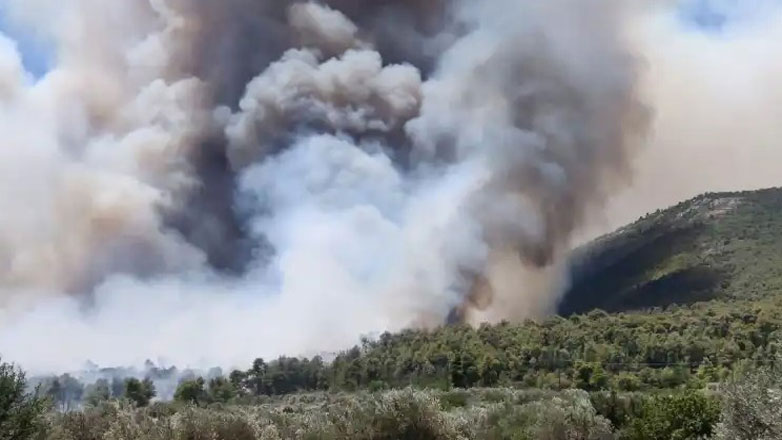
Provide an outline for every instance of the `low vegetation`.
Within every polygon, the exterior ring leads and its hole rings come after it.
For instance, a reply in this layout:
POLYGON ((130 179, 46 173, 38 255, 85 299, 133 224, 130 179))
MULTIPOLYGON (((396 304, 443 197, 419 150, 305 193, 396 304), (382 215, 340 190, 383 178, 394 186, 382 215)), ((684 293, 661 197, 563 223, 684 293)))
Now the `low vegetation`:
POLYGON ((782 405, 773 394, 781 391, 778 378, 769 392, 754 394, 758 387, 770 385, 763 378, 780 377, 765 370, 753 374, 743 381, 726 384, 730 391, 720 394, 689 390, 656 394, 638 393, 588 393, 582 390, 549 391, 500 388, 444 391, 407 389, 380 392, 328 393, 308 393, 268 398, 248 404, 237 402, 227 404, 157 403, 140 408, 125 400, 110 400, 78 411, 50 413, 37 438, 53 440, 116 439, 162 440, 167 439, 241 440, 334 439, 507 440, 526 439, 569 440, 573 439, 594 440, 778 439, 782 423, 774 414, 782 410, 782 405))
MULTIPOLYGON (((655 412, 665 402, 653 400, 648 403, 637 403, 639 412, 628 417, 627 429, 614 426, 608 418, 598 413, 586 391, 572 390, 557 392, 524 391, 504 388, 446 392, 408 389, 375 393, 317 393, 274 398, 250 406, 234 405, 199 406, 177 404, 158 404, 140 409, 118 402, 110 402, 78 412, 53 414, 48 438, 60 440, 133 438, 146 439, 270 439, 378 439, 382 440, 413 439, 460 439, 493 440, 516 439, 577 439, 592 440, 625 438, 632 439, 662 438, 672 432, 711 434, 719 413, 710 412, 697 418, 691 429, 683 421, 673 427, 661 424, 659 410, 655 412), (636 430, 644 435, 651 433, 658 437, 637 437, 636 430)), ((675 398, 681 407, 716 407, 711 399, 696 393, 689 393, 675 398)))

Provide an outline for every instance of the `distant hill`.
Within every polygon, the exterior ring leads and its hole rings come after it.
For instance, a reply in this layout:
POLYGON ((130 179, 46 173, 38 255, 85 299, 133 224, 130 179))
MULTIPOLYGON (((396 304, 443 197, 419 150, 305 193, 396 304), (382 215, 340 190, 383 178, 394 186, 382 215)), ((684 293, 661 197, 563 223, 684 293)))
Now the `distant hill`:
POLYGON ((706 194, 668 209, 651 214, 632 224, 597 240, 577 250, 572 261, 573 282, 560 307, 560 313, 567 315, 598 309, 614 312, 697 302, 716 298, 725 299, 737 298, 752 299, 782 293, 782 188, 748 192, 706 194))

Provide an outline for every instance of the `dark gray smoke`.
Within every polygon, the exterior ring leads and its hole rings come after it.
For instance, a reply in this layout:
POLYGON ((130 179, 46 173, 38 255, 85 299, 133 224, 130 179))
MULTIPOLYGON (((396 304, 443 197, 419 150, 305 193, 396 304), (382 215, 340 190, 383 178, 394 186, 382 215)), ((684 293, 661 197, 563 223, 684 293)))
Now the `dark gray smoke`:
POLYGON ((242 363, 255 356, 337 349, 368 332, 441 324, 450 318, 471 321, 537 316, 553 311, 562 280, 561 265, 575 230, 629 174, 629 163, 647 128, 647 112, 638 98, 638 62, 624 37, 625 7, 618 1, 451 0, 315 1, 80 0, 68 2, 12 0, 13 16, 50 32, 58 50, 57 65, 39 81, 27 78, 11 42, 4 42, 0 54, 1 123, 8 127, 0 177, 0 235, 1 351, 33 367, 68 367, 90 359, 101 364, 131 364, 156 355, 181 365, 242 363))

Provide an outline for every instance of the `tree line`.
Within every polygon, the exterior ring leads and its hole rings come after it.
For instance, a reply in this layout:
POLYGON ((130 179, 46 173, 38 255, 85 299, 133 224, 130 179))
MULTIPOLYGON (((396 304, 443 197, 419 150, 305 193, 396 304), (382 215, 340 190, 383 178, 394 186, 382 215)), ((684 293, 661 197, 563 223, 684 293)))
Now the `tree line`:
MULTIPOLYGON (((442 389, 507 386, 517 388, 559 389, 578 388, 591 392, 610 390, 624 392, 703 387, 724 381, 753 367, 773 364, 779 355, 782 338, 782 300, 768 300, 763 302, 714 302, 642 313, 610 314, 599 311, 567 318, 557 317, 542 322, 504 323, 473 328, 466 326, 449 326, 433 330, 410 330, 363 340, 362 344, 340 353, 328 360, 318 356, 310 358, 282 357, 272 360, 256 359, 247 370, 236 370, 225 375, 218 369, 203 377, 187 376, 167 396, 198 403, 224 402, 313 391, 345 391, 394 389, 408 387, 442 389)), ((145 405, 155 395, 154 383, 159 380, 169 380, 177 374, 174 368, 166 370, 153 369, 145 380, 117 378, 84 385, 71 376, 52 377, 44 383, 47 392, 64 410, 78 402, 94 402, 109 398, 126 397, 145 405)))
POLYGON ((685 387, 699 388, 723 381, 752 367, 773 364, 779 353, 782 339, 782 302, 776 299, 763 302, 713 302, 706 304, 676 307, 649 313, 609 314, 599 311, 568 318, 556 317, 540 323, 530 321, 519 324, 484 325, 477 329, 466 326, 448 326, 431 331, 410 330, 395 334, 386 333, 375 339, 364 339, 361 345, 340 353, 328 363, 319 357, 308 359, 284 357, 270 361, 257 359, 247 371, 233 371, 227 378, 188 384, 191 389, 202 388, 205 394, 249 396, 282 395, 301 391, 336 390, 353 391, 362 389, 377 390, 410 386, 442 389, 505 386, 524 388, 636 391, 685 387))

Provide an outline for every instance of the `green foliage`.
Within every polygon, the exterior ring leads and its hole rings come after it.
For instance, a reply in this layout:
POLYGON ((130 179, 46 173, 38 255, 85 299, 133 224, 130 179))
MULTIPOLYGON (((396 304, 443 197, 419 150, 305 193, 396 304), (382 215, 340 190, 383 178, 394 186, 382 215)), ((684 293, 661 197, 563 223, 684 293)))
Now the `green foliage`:
POLYGON ((85 399, 84 397, 85 404, 92 406, 97 406, 111 399, 111 389, 108 381, 104 379, 99 379, 96 383, 85 388, 85 399))
POLYGON ((629 421, 641 414, 646 401, 650 396, 646 393, 624 393, 620 394, 615 391, 590 393, 591 402, 597 413, 609 420, 614 428, 619 429, 624 428, 629 421))
POLYGON ((522 405, 511 405, 507 404, 489 413, 485 429, 480 433, 479 438, 489 440, 526 440, 546 439, 555 440, 582 439, 586 440, 613 439, 610 421, 597 414, 590 402, 588 395, 582 391, 568 391, 549 400, 537 401, 522 405))
POLYGON ((177 414, 174 431, 177 438, 196 440, 253 440, 257 438, 254 424, 252 420, 238 412, 232 412, 210 411, 189 407, 177 414))
POLYGON ((446 411, 443 399, 457 395, 451 392, 425 391, 408 389, 376 393, 329 394, 323 393, 291 395, 250 406, 223 405, 207 407, 162 403, 140 408, 121 401, 106 403, 77 412, 53 414, 49 440, 118 440, 123 439, 146 440, 181 439, 202 440, 267 440, 300 439, 335 440, 475 440, 515 438, 548 439, 610 439, 610 424, 595 412, 585 392, 575 391, 552 394, 522 391, 503 388, 463 391, 457 392, 464 404, 446 411))
POLYGON ((180 402, 193 404, 197 405, 205 403, 209 400, 207 392, 205 388, 205 383, 204 379, 199 377, 199 378, 192 380, 187 380, 180 383, 177 388, 174 395, 174 400, 180 402))
POLYGON ((230 380, 221 377, 211 378, 208 383, 200 377, 196 379, 182 381, 178 386, 173 397, 175 401, 197 405, 201 405, 209 403, 227 403, 235 399, 238 395, 234 385, 230 380))
POLYGON ((575 374, 576 386, 584 390, 598 391, 607 388, 609 382, 608 377, 599 363, 592 363, 578 362, 575 366, 575 374))
POLYGON ((673 208, 655 213, 583 247, 575 254, 573 287, 567 294, 560 310, 563 314, 583 313, 595 309, 617 312, 669 306, 673 304, 690 304, 712 299, 762 299, 782 293, 782 202, 782 188, 736 193, 707 194, 679 204, 673 208))
POLYGON ((27 384, 24 372, 9 364, 0 362, 0 440, 23 440, 36 438, 45 431, 44 415, 48 408, 48 402, 37 393, 29 394, 26 389, 27 384))
POLYGON ((635 374, 627 372, 623 372, 616 375, 613 380, 612 388, 621 391, 629 391, 627 392, 637 391, 641 389, 643 385, 639 377, 635 374))
POLYGON ((365 413, 354 420, 360 422, 358 435, 351 438, 371 440, 395 440, 399 439, 420 440, 440 440, 455 439, 459 437, 459 431, 440 410, 440 404, 434 395, 409 390, 393 391, 382 395, 379 399, 373 400, 373 403, 365 413))
POLYGON ((128 399, 140 407, 144 407, 148 405, 152 399, 156 396, 156 390, 153 382, 149 378, 145 378, 142 382, 134 378, 129 378, 125 380, 124 397, 128 399))
POLYGON ((645 402, 639 415, 631 420, 623 437, 628 440, 696 440, 710 437, 713 433, 720 416, 720 409, 718 401, 699 392, 688 391, 683 393, 661 395, 653 397, 645 402))
POLYGON ((239 395, 233 382, 227 379, 221 377, 217 377, 210 380, 208 386, 208 397, 210 402, 226 403, 231 401, 239 395))
MULTIPOLYGON (((378 339, 338 354, 332 364, 321 367, 317 374, 328 379, 318 383, 318 389, 346 390, 369 389, 379 383, 384 387, 397 388, 409 385, 437 389, 463 388, 510 385, 533 388, 560 389, 576 387, 589 391, 612 389, 619 391, 645 391, 657 389, 700 388, 707 384, 721 381, 742 363, 760 364, 774 358, 779 351, 782 334, 782 296, 759 301, 719 301, 644 313, 620 314, 593 313, 567 318, 552 318, 543 322, 505 323, 476 329, 465 326, 451 326, 429 331, 408 330, 397 334, 383 334, 378 339)), ((255 395, 259 387, 253 385, 258 373, 251 370, 242 375, 241 387, 255 395)), ((306 390, 306 382, 297 382, 281 389, 306 390)), ((281 369, 275 360, 265 365, 266 370, 281 369)), ((289 377, 303 377, 304 372, 287 371, 289 377)), ((273 392, 268 386, 260 388, 263 394, 273 392)))
POLYGON ((463 408, 468 406, 469 402, 470 395, 467 391, 463 390, 454 390, 442 394, 440 398, 441 404, 444 410, 451 410, 457 408, 463 408))

